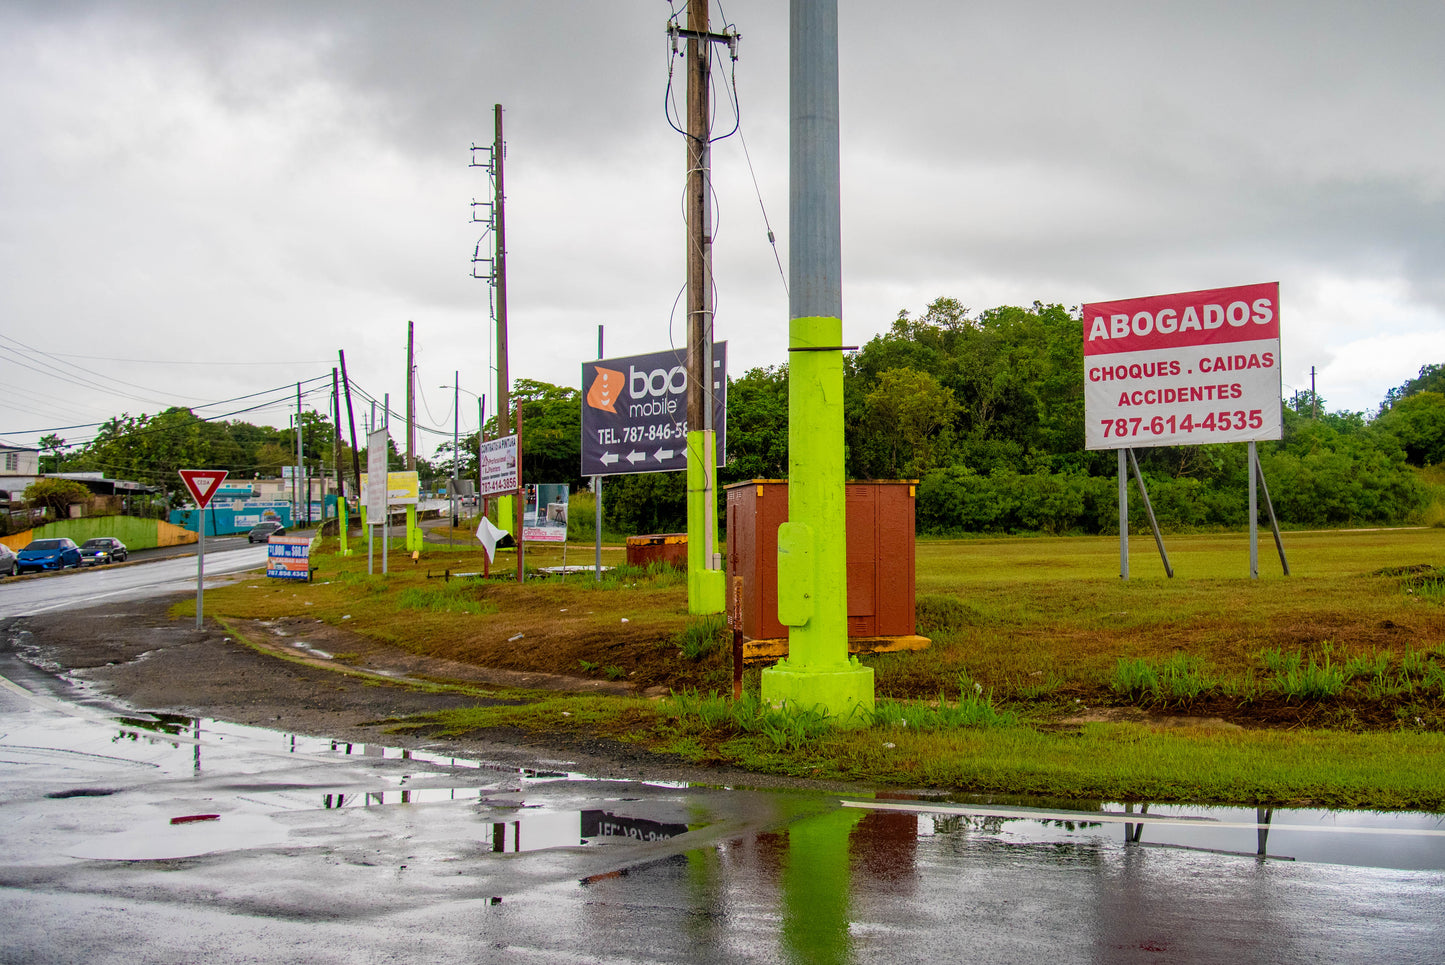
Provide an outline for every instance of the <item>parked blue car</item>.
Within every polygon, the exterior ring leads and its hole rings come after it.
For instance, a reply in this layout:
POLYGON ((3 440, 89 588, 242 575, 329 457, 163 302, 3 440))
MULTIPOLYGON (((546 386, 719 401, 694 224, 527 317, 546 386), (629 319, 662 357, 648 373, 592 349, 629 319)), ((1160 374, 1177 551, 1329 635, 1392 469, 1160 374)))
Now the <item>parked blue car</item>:
POLYGON ((17 554, 16 563, 19 572, 54 570, 69 568, 78 568, 81 564, 81 555, 79 547, 73 540, 64 537, 33 540, 17 554))

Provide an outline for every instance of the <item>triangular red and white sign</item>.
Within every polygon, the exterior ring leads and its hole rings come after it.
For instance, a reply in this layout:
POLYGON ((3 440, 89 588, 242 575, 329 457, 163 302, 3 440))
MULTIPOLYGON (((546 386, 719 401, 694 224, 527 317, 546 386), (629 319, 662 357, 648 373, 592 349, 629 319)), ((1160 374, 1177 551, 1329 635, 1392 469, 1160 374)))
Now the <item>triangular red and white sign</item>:
POLYGON ((181 469, 179 474, 198 507, 204 509, 228 475, 227 470, 209 470, 181 469))

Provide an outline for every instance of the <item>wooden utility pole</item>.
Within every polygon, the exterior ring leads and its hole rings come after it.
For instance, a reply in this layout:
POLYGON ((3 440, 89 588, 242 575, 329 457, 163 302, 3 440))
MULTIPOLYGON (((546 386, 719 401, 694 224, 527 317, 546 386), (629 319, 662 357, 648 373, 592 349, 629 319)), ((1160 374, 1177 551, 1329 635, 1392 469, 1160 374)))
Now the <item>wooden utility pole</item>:
POLYGON ((359 449, 355 425, 354 413, 345 364, 344 350, 339 350, 339 356, 340 368, 347 409, 353 466, 353 492, 361 499, 359 459, 359 449))
POLYGON ((503 135, 503 106, 497 103, 494 107, 494 142, 492 150, 492 160, 495 186, 494 193, 495 249, 493 265, 496 291, 497 413, 499 435, 506 435, 508 426, 510 406, 508 362, 506 272, 504 166, 505 149, 503 135))
POLYGON ((710 193, 710 125, 708 79, 711 43, 699 36, 708 33, 708 0, 688 0, 688 29, 691 35, 687 41, 687 177, 686 200, 687 234, 687 336, 686 365, 688 373, 687 424, 690 431, 710 430, 712 410, 710 402, 711 373, 709 364, 712 343, 710 193))
POLYGON ((716 439, 713 422, 714 374, 712 352, 713 343, 712 252, 711 221, 709 76, 713 44, 726 43, 735 54, 736 34, 712 34, 708 29, 708 0, 689 0, 687 29, 668 28, 675 42, 679 36, 686 39, 687 79, 687 183, 685 202, 687 222, 686 255, 687 277, 687 487, 689 614, 723 613, 726 603, 726 589, 717 552, 716 487, 716 439))
MULTIPOLYGON (((295 477, 293 481, 293 513, 295 517, 292 526, 301 526, 299 514, 300 505, 299 501, 302 472, 303 448, 302 427, 301 423, 302 401, 301 386, 298 381, 297 386, 296 445, 296 462, 295 477)), ((309 491, 308 494, 307 512, 309 521, 309 491)))
MULTIPOLYGON (((340 402, 339 377, 337 368, 333 367, 332 374, 333 387, 331 408, 333 420, 333 468, 337 502, 338 537, 341 555, 346 555, 349 522, 343 478, 342 445, 342 437, 340 429, 340 402)), ((323 504, 325 495, 323 485, 323 504)))

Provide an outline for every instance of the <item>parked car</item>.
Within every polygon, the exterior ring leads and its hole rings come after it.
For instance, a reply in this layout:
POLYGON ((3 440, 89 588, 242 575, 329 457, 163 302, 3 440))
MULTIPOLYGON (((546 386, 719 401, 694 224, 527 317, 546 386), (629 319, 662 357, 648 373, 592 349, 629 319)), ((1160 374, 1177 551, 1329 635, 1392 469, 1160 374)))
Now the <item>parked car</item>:
POLYGON ((120 540, 109 537, 101 537, 87 540, 80 548, 82 565, 100 565, 112 562, 124 562, 128 556, 128 549, 120 540))
POLYGON ((16 553, 3 543, 0 543, 0 576, 15 576, 19 572, 16 553))
POLYGON ((272 535, 285 535, 286 531, 282 523, 276 520, 264 520, 256 525, 248 532, 248 543, 261 542, 267 542, 272 535))
POLYGON ((17 554, 16 564, 20 572, 64 569, 68 567, 79 567, 81 563, 81 551, 72 539, 62 537, 33 540, 17 554))

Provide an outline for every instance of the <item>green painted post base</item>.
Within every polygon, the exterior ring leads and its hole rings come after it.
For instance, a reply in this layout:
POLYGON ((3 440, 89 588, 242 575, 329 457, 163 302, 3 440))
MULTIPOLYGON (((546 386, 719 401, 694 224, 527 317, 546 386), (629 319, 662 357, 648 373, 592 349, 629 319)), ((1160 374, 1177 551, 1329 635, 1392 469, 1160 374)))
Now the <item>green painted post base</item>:
POLYGON ((690 615, 721 614, 726 610, 726 571, 713 568, 713 560, 708 558, 707 549, 709 545, 718 550, 715 490, 711 481, 715 479, 715 436, 712 432, 689 431, 687 435, 687 487, 688 557, 688 611, 690 615))
POLYGON ((424 541, 424 535, 417 519, 417 508, 414 504, 407 507, 407 524, 406 547, 409 552, 416 552, 423 549, 424 541))
POLYGON ((838 725, 845 728, 866 726, 868 721, 861 712, 871 712, 874 707, 874 668, 859 665, 856 656, 834 669, 806 670, 792 667, 786 659, 761 672, 761 698, 774 707, 802 710, 819 709, 838 720, 838 725))
POLYGON ((338 556, 345 557, 351 555, 348 543, 349 532, 348 509, 345 499, 339 499, 338 504, 338 529, 339 545, 338 556))
POLYGON ((721 570, 690 570, 688 576, 688 611, 690 615, 720 614, 726 611, 726 573, 721 570))

